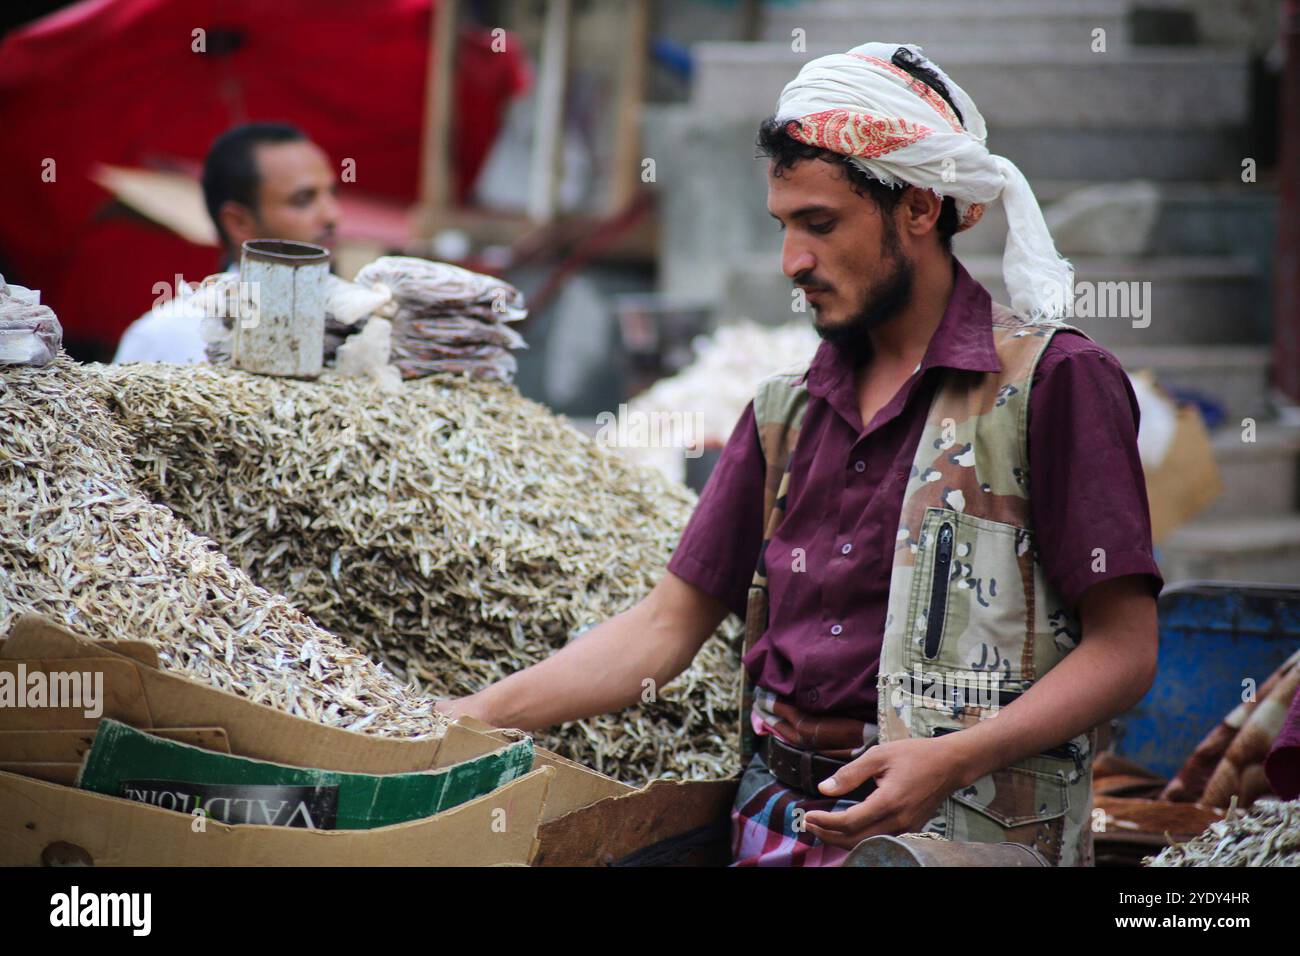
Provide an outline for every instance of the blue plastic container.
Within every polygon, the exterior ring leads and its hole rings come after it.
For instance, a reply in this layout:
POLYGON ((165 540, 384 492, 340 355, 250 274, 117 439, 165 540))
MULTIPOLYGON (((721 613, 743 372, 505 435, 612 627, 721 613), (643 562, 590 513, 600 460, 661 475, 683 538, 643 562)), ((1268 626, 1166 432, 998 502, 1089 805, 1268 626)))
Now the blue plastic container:
POLYGON ((1159 667, 1154 685, 1138 705, 1118 719, 1113 751, 1166 777, 1171 777, 1205 736, 1241 701, 1249 678, 1257 691, 1274 670, 1300 647, 1300 587, 1194 582, 1167 588, 1159 599, 1159 667))

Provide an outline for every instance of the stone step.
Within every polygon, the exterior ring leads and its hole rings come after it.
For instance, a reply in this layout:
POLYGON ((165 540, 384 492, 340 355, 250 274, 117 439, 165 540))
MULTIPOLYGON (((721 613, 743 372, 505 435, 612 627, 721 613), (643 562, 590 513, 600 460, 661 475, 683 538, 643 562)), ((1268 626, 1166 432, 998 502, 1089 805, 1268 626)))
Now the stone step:
MULTIPOLYGON (((1076 277, 1076 315, 1065 319, 1107 347, 1172 344, 1195 345, 1262 343, 1269 339, 1268 290, 1255 260, 1242 256, 1202 257, 1118 257, 1072 256, 1076 277)), ((995 301, 1010 303, 1002 278, 1002 255, 962 256, 963 265, 988 289, 995 301)))
POLYGON ((1214 451, 1224 489, 1220 496, 1199 518, 1219 519, 1296 511, 1300 504, 1297 494, 1297 467, 1300 462, 1300 428, 1273 423, 1258 423, 1254 429, 1254 441, 1246 441, 1247 434, 1237 421, 1223 425, 1213 433, 1214 451))
POLYGON ((655 159, 661 226, 659 230, 659 291, 676 296, 712 299, 721 296, 729 261, 754 250, 780 250, 780 232, 766 210, 767 162, 755 158, 757 125, 748 121, 712 124, 686 105, 647 108, 642 126, 646 155, 655 159))
POLYGON ((1167 387, 1200 394, 1214 401, 1224 409, 1226 422, 1239 425, 1244 417, 1267 420, 1272 413, 1269 397, 1268 373, 1270 360, 1270 348, 1262 345, 1226 345, 1208 346, 1166 345, 1131 345, 1114 348, 1114 352, 1126 369, 1135 372, 1145 368, 1153 371, 1160 382, 1167 387))
MULTIPOLYGON (((648 156, 656 158, 663 227, 660 233, 661 291, 685 295, 720 295, 727 261, 750 252, 778 256, 782 237, 766 211, 766 162, 755 158, 755 122, 709 124, 687 106, 647 108, 643 131, 648 156)), ((1216 256, 1234 254, 1254 257, 1261 275, 1269 274, 1277 226, 1275 190, 1265 183, 1151 183, 1160 195, 1154 221, 1147 230, 1145 244, 1152 255, 1216 256)), ((955 238, 955 248, 963 260, 974 253, 1001 254, 1005 241, 1005 216, 1000 203, 992 203, 978 225, 955 238)), ((1045 177, 1030 177, 1045 209, 1074 190, 1098 183, 1075 179, 1059 179, 1051 169, 1045 177)), ((1077 256, 1067 229, 1059 234, 1067 255, 1077 256)), ((1224 169, 1236 170, 1239 159, 1233 155, 1224 160, 1224 169)), ((1141 172, 1169 172, 1169 166, 1148 166, 1141 172)), ((1022 168, 1033 165, 1022 156, 1015 157, 1022 168)), ((1181 155, 1205 157, 1205 149, 1181 155)), ((1226 151, 1239 152, 1228 139, 1226 151)), ((1079 153, 1073 152, 1070 161, 1079 162, 1079 153)), ((1090 242, 1099 242, 1095 228, 1090 242)))
POLYGON ((1158 181, 1199 181, 1235 178, 1240 174, 1247 125, 1242 124, 1214 129, 1143 129, 1134 125, 1111 129, 1043 126, 1028 128, 992 126, 987 143, 991 152, 1010 158, 1031 181, 1042 178, 1058 178, 1126 180, 1145 178, 1158 181))
POLYGON ((1196 520, 1175 531, 1158 546, 1158 562, 1167 583, 1192 580, 1214 580, 1253 583, 1295 584, 1300 581, 1300 513, 1280 512, 1249 517, 1234 517, 1196 520))
MULTIPOLYGON (((1128 222, 1129 229, 1140 229, 1144 237, 1135 250, 1125 248, 1125 253, 1158 256, 1213 256, 1243 254, 1256 259, 1266 273, 1277 231, 1277 196, 1274 187, 1260 183, 1178 183, 1137 180, 1120 183, 1057 180, 1038 178, 1031 183, 1044 212, 1071 194, 1114 186, 1123 192, 1140 185, 1155 190, 1155 220, 1136 226, 1128 222)), ((1006 236, 1006 218, 1002 203, 990 204, 979 224, 954 238, 954 247, 960 256, 984 253, 1002 254, 1006 236)), ((1069 229, 1061 229, 1052 223, 1053 238, 1064 255, 1097 254, 1107 251, 1097 244, 1108 240, 1112 253, 1114 238, 1094 229, 1094 234, 1081 236, 1069 229)), ((1114 212, 1124 215, 1123 204, 1114 212)))
MULTIPOLYGON (((1157 130, 1186 132, 1243 128, 1250 118, 1248 57, 1230 50, 1138 48, 1093 54, 1086 50, 1039 53, 1031 50, 982 55, 977 49, 935 59, 974 99, 989 126, 991 146, 998 130, 1142 130, 1147 136, 1157 130)), ((695 65, 691 102, 714 123, 728 118, 757 120, 773 113, 779 94, 803 63, 827 53, 842 52, 851 44, 845 42, 794 52, 787 43, 704 43, 692 46, 695 65)))
POLYGON ((1068 4, 1055 0, 1003 0, 997 3, 972 3, 967 0, 852 0, 836 0, 769 9, 762 40, 789 44, 799 28, 808 46, 843 45, 845 49, 860 43, 881 39, 918 44, 941 64, 946 55, 958 55, 972 49, 1011 53, 1026 50, 1091 50, 1095 28, 1104 30, 1107 51, 1122 49, 1128 42, 1128 4, 1120 0, 1093 0, 1068 4))

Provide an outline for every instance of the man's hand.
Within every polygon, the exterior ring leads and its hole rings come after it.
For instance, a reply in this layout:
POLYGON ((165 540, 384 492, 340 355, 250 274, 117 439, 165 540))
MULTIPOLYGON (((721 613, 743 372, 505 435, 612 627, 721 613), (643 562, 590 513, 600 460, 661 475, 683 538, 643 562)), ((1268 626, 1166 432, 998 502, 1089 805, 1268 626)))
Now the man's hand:
POLYGON ((950 741, 946 737, 904 739, 874 746, 819 785, 820 792, 827 796, 836 796, 853 790, 870 778, 875 778, 877 789, 857 806, 841 812, 811 811, 803 817, 806 830, 827 844, 850 850, 869 836, 915 831, 925 824, 945 798, 961 785, 963 775, 950 741))
POLYGON ((448 716, 453 720, 465 713, 465 702, 469 698, 448 698, 435 701, 434 708, 435 712, 448 716))
POLYGON ((466 716, 474 718, 498 727, 506 726, 498 721, 491 713, 478 694, 473 694, 462 697, 441 699, 434 702, 434 708, 436 712, 446 716, 453 721, 462 716, 466 716))
POLYGON ((1141 699, 1154 680, 1158 642, 1155 604, 1144 576, 1134 575, 1112 579, 1087 589, 1080 601, 1083 636, 1079 646, 1039 679, 1021 698, 1003 708, 994 718, 938 738, 912 738, 876 745, 819 787, 827 797, 851 791, 872 776, 878 789, 858 806, 839 813, 812 811, 803 818, 808 831, 828 844, 850 849, 869 836, 907 832, 923 826, 946 796, 986 774, 1061 743, 1124 711, 1141 699))

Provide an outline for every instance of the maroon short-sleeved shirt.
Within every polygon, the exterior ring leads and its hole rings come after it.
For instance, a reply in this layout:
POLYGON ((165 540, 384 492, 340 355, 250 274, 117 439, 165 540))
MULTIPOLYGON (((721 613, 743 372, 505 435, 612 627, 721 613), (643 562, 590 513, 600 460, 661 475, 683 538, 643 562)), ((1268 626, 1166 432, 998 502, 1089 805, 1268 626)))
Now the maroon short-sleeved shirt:
MULTIPOLYGON (((905 484, 919 437, 943 369, 990 371, 1000 368, 992 336, 990 294, 957 262, 953 295, 918 370, 864 428, 857 403, 853 366, 830 344, 823 342, 808 371, 809 402, 792 462, 786 515, 768 551, 769 626, 744 659, 751 680, 805 711, 876 720, 876 685, 897 527, 905 484), (802 549, 804 571, 794 571, 796 549, 802 549)), ((1030 504, 1039 555, 1047 579, 1072 607, 1093 584, 1125 575, 1146 575, 1155 594, 1163 584, 1152 552, 1149 510, 1137 446, 1138 406, 1125 372, 1109 351, 1076 334, 1058 333, 1046 348, 1031 383, 1029 414, 1030 504), (1105 571, 1095 571, 1097 547, 1105 551, 1105 571)), ((742 614, 761 543, 764 465, 750 404, 733 432, 667 568, 742 614)))

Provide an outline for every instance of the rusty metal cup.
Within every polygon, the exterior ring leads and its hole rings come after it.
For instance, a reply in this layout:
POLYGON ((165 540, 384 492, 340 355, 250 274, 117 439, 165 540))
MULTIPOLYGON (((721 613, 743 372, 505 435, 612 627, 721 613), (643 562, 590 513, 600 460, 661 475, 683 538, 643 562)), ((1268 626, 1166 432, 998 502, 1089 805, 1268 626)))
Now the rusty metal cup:
POLYGON ((328 249, 312 244, 282 240, 260 239, 246 241, 242 247, 238 316, 235 321, 232 360, 234 367, 261 374, 309 379, 318 377, 323 367, 326 285, 330 256, 328 249))

